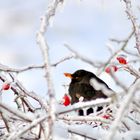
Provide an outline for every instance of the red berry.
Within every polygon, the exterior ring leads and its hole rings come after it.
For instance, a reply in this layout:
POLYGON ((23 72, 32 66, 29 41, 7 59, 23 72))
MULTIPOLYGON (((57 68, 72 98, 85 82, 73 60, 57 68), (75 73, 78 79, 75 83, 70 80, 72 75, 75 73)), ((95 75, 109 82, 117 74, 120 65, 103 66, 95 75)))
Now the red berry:
POLYGON ((106 67, 105 70, 106 73, 110 73, 112 72, 110 71, 115 72, 118 70, 118 67, 114 65, 109 65, 111 66, 106 67))
POLYGON ((112 66, 114 70, 115 73, 118 69, 118 67, 114 65, 112 66))
POLYGON ((4 83, 2 86, 2 90, 9 90, 10 86, 10 84, 8 83, 4 83))
POLYGON ((64 95, 63 100, 63 105, 68 106, 70 103, 70 97, 68 95, 64 95))
POLYGON ((117 59, 118 60, 120 64, 127 64, 127 60, 126 60, 125 56, 118 56, 117 59))
POLYGON ((103 118, 108 119, 110 118, 110 115, 106 115, 102 116, 103 118))
POLYGON ((110 73, 111 71, 110 67, 106 67, 105 71, 106 73, 110 73))

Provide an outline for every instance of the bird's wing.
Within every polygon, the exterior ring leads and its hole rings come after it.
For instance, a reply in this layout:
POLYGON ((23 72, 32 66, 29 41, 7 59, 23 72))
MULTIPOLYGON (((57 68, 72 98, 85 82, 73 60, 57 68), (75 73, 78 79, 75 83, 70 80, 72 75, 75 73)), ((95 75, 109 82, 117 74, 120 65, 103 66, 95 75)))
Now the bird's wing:
POLYGON ((98 78, 98 80, 95 78, 91 78, 90 80, 90 84, 95 90, 99 90, 106 91, 104 90, 108 91, 112 91, 112 89, 110 89, 108 85, 103 81, 101 79, 99 80, 98 78))
POLYGON ((82 91, 80 92, 84 93, 84 96, 82 97, 88 98, 86 99, 91 100, 99 98, 106 98, 107 97, 101 90, 97 90, 92 86, 89 84, 81 84, 82 88, 81 89, 82 91))
POLYGON ((117 96, 115 92, 110 88, 109 87, 105 82, 97 77, 98 79, 98 80, 95 78, 91 78, 90 83, 90 84, 94 89, 100 93, 101 92, 108 97, 110 97, 114 99, 112 100, 117 100, 117 96))
POLYGON ((74 97, 73 96, 75 96, 75 98, 78 98, 82 97, 80 96, 84 97, 84 100, 92 100, 98 98, 106 98, 106 95, 102 94, 104 93, 99 90, 100 91, 98 91, 93 88, 90 84, 80 83, 82 84, 75 84, 75 87, 74 85, 70 93, 70 94, 72 97, 73 99, 74 97))

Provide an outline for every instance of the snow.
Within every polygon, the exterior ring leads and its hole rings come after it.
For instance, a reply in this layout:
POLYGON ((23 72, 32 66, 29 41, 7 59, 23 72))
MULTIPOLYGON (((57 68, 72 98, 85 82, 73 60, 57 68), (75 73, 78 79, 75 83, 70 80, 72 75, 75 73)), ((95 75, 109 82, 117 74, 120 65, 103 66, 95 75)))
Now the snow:
MULTIPOLYGON (((53 122, 53 140, 81 140, 90 139, 105 140, 106 136, 113 136, 113 138, 109 137, 107 139, 116 140, 125 140, 140 139, 140 101, 139 84, 134 80, 139 78, 139 72, 132 65, 129 70, 130 70, 125 79, 123 71, 119 78, 124 81, 126 86, 128 86, 128 90, 118 96, 123 95, 122 96, 117 103, 112 102, 112 98, 104 99, 99 99, 87 102, 82 102, 82 98, 77 104, 67 106, 67 107, 55 102, 53 97, 50 94, 51 100, 45 100, 40 97, 42 96, 46 98, 47 88, 52 89, 51 93, 54 94, 53 85, 51 84, 47 87, 44 79, 44 71, 40 73, 31 71, 23 74, 24 75, 19 74, 18 79, 21 76, 20 80, 27 89, 34 90, 38 93, 36 95, 41 103, 41 106, 33 112, 28 113, 28 107, 24 108, 21 101, 19 104, 25 109, 19 110, 13 101, 9 100, 9 96, 13 95, 15 100, 14 92, 10 91, 2 93, 3 100, 0 99, 0 139, 2 140, 39 139, 41 129, 42 140, 44 140, 46 136, 49 132, 48 127, 50 118, 50 115, 53 122), (111 114, 111 118, 107 119, 103 118, 104 115, 108 115, 107 108, 100 112, 96 112, 96 108, 102 105, 108 105, 109 110, 112 110, 111 114), (94 108, 94 113, 87 116, 86 112, 89 107, 94 108), (78 116, 77 109, 84 109, 84 116, 78 116), (51 111, 48 113, 48 109, 52 105, 51 111), (134 74, 133 80, 129 74, 134 74), (49 107, 49 101, 52 103, 49 107), (133 87, 129 87, 131 83, 133 87), (132 84, 133 82, 136 86, 132 84)), ((77 6, 73 0, 69 0, 63 9, 64 12, 53 14, 54 21, 53 28, 48 29, 47 40, 50 47, 51 45, 50 53, 51 61, 58 62, 58 58, 69 53, 63 47, 62 42, 65 40, 77 48, 73 49, 80 54, 85 54, 85 57, 82 55, 76 58, 84 58, 84 60, 91 60, 90 62, 97 60, 107 60, 107 49, 104 47, 106 40, 110 38, 110 34, 113 36, 119 34, 119 38, 124 38, 130 29, 128 22, 126 19, 125 10, 121 8, 122 3, 119 1, 111 1, 105 2, 104 8, 102 10, 100 2, 90 0, 80 2, 80 5, 77 6), (111 29, 104 28, 109 26, 111 29)), ((1 39, 1 51, 0 55, 1 61, 5 64, 17 66, 21 66, 33 63, 42 63, 41 57, 36 46, 34 36, 37 29, 39 18, 47 7, 43 2, 36 2, 32 0, 28 7, 25 1, 19 3, 17 0, 13 0, 16 2, 10 2, 13 6, 8 6, 8 8, 1 11, 0 31, 1 39), (6 10, 11 8, 15 10, 13 14, 10 10, 6 10), (18 9, 22 9, 19 13, 18 9), (34 5, 36 8, 32 9, 34 5)), ((90 66, 82 62, 70 60, 70 62, 55 69, 50 77, 52 78, 55 85, 56 95, 56 99, 61 97, 64 93, 64 89, 62 86, 62 82, 66 81, 62 77, 62 73, 67 70, 72 71, 82 68, 93 71, 97 70, 92 66, 90 66)), ((108 91, 104 86, 100 85, 94 79, 91 82, 95 88, 103 90, 110 96, 113 92, 108 91)), ((24 95, 22 90, 16 86, 16 80, 14 86, 19 92, 19 100, 24 95)), ((103 74, 103 78, 113 87, 112 82, 109 77, 103 74)), ((9 73, 2 72, 9 82, 9 73)), ((113 48, 114 53, 122 44, 113 45, 118 47, 113 48)), ((127 45, 130 47, 134 46, 134 42, 127 45)), ((44 26, 41 30, 47 27, 44 20, 44 26)), ((3 1, 1 5, 2 7, 4 2, 8 5, 7 1, 3 1)), ((116 90, 118 91, 118 87, 114 81, 116 90)), ((32 97, 28 98, 28 94, 25 94, 27 100, 32 97)), ((52 12, 55 12, 55 8, 52 12)), ((49 19, 49 24, 51 24, 49 19)))

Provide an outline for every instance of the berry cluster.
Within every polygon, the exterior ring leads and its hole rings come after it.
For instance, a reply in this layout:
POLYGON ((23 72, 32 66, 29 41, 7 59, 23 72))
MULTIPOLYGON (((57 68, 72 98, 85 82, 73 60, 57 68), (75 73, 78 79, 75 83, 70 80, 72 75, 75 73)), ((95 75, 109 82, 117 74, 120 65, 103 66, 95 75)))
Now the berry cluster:
MULTIPOLYGON (((105 72, 108 73, 115 72, 119 69, 115 64, 111 64, 109 65, 105 68, 105 72)), ((125 55, 120 55, 116 57, 116 61, 117 60, 119 64, 124 65, 126 65, 128 63, 125 55)))

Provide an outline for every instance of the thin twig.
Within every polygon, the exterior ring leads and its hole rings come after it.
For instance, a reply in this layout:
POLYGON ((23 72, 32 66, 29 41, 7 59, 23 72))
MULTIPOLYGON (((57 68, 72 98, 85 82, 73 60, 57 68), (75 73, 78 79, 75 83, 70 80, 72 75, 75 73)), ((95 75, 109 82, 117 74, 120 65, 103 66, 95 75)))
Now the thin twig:
POLYGON ((132 37, 134 33, 134 29, 128 36, 125 40, 125 42, 123 42, 123 43, 119 50, 117 50, 114 54, 109 57, 111 58, 107 58, 109 59, 104 63, 103 67, 102 67, 98 70, 97 75, 100 75, 105 69, 108 64, 110 64, 113 59, 122 51, 127 47, 128 43, 132 37))
POLYGON ((98 61, 98 63, 96 60, 96 63, 91 60, 88 58, 82 55, 73 49, 67 44, 64 44, 65 47, 74 54, 74 58, 76 58, 77 60, 77 58, 84 62, 85 62, 93 66, 94 67, 95 67, 99 68, 103 66, 103 63, 102 63, 98 61))
POLYGON ((84 137, 88 139, 94 140, 98 140, 94 138, 81 132, 78 132, 69 128, 68 131, 70 133, 71 133, 84 137))
MULTIPOLYGON (((29 92, 21 83, 17 78, 16 80, 16 77, 12 74, 9 75, 12 77, 13 81, 15 81, 16 86, 23 92, 18 92, 24 97, 28 96, 34 99, 39 102, 40 105, 47 111, 48 111, 48 106, 45 100, 42 99, 44 98, 42 98, 34 92, 29 92)), ((34 111, 35 110, 32 106, 27 100, 27 99, 24 98, 24 103, 26 100, 26 104, 29 108, 30 106, 29 111, 32 110, 34 111)), ((13 89, 15 92, 17 90, 15 86, 12 86, 11 89, 13 89)))
POLYGON ((19 68, 15 69, 17 68, 12 68, 2 64, 0 64, 0 71, 8 72, 12 72, 19 73, 23 72, 34 69, 41 69, 45 67, 44 63, 43 65, 33 65, 27 66, 23 68, 19 68))
POLYGON ((68 56, 67 56, 61 59, 57 62, 51 65, 52 66, 56 67, 57 65, 62 63, 63 62, 67 60, 69 60, 75 57, 73 56, 75 55, 70 55, 68 56))
POLYGON ((10 129, 7 121, 2 112, 0 112, 0 114, 5 125, 5 127, 7 130, 7 132, 10 132, 10 129))

